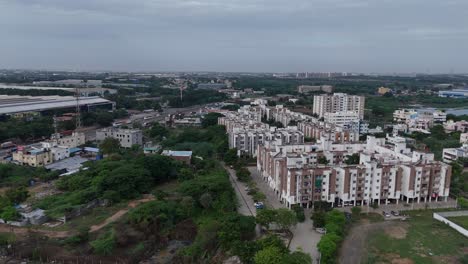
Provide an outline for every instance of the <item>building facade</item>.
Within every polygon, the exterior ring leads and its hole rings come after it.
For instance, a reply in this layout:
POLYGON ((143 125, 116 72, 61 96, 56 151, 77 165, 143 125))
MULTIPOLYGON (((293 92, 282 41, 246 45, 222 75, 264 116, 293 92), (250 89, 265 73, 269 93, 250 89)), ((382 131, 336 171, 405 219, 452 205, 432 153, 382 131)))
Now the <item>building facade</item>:
POLYGON ((448 199, 451 175, 451 167, 444 163, 435 161, 432 153, 413 152, 409 149, 401 138, 376 138, 370 135, 365 143, 355 143, 335 144, 325 141, 318 145, 308 144, 285 146, 269 143, 259 147, 257 162, 257 168, 263 178, 276 193, 278 199, 289 206, 297 204, 307 207, 311 206, 315 201, 325 201, 334 206, 349 206, 377 204, 386 204, 404 202, 428 202, 448 199), (347 164, 347 157, 355 153, 359 153, 359 162, 355 164, 347 164))
POLYGON ((120 143, 120 147, 129 148, 135 145, 143 145, 143 138, 142 131, 138 129, 125 129, 112 127, 96 130, 96 141, 100 142, 109 137, 117 139, 120 143))
POLYGON ((332 95, 318 95, 314 96, 313 113, 320 117, 324 117, 326 113, 333 113, 347 111, 352 111, 357 113, 360 119, 364 118, 365 97, 363 96, 350 95, 343 93, 335 93, 332 95))

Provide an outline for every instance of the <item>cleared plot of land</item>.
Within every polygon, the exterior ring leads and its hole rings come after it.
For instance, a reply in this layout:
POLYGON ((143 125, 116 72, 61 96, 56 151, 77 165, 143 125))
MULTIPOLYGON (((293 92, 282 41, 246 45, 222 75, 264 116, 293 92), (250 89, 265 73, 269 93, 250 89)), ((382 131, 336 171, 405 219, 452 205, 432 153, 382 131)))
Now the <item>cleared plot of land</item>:
POLYGON ((468 230, 468 216, 459 216, 455 217, 448 217, 447 219, 460 226, 468 230))
POLYGON ((415 264, 438 263, 464 263, 460 261, 468 252, 468 239, 443 223, 436 221, 432 218, 432 211, 419 211, 415 212, 410 212, 411 219, 406 222, 392 222, 368 233, 368 242, 366 246, 366 255, 362 257, 361 263, 410 263, 415 264))

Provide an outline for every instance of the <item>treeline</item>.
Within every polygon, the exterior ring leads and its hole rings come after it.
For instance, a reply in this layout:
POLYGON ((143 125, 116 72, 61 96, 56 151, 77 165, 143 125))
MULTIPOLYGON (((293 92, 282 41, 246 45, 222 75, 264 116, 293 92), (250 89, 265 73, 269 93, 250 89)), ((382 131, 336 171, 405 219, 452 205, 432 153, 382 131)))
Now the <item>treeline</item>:
POLYGON ((10 95, 31 96, 51 96, 55 95, 62 96, 73 96, 75 92, 71 91, 62 90, 48 89, 26 89, 28 90, 22 89, 12 89, 0 88, 0 94, 5 95, 10 95))
POLYGON ((4 121, 0 121, 0 141, 11 139, 18 138, 23 141, 28 140, 32 140, 44 137, 48 137, 54 132, 53 125, 53 121, 52 117, 44 116, 36 116, 29 119, 23 118, 8 118, 4 121))

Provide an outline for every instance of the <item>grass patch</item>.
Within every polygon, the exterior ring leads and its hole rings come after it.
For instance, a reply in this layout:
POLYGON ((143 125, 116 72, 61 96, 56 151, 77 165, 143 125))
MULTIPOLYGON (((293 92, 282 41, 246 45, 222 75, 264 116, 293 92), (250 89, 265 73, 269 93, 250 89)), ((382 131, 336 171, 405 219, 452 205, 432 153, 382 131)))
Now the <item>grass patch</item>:
POLYGON ((468 229, 468 216, 459 216, 455 217, 450 217, 446 219, 448 219, 454 223, 466 229, 468 229))
POLYGON ((377 262, 389 263, 393 260, 387 256, 397 256, 404 258, 411 259, 415 264, 438 263, 437 257, 450 256, 450 257, 463 258, 463 248, 468 246, 468 242, 465 237, 446 225, 433 219, 432 216, 433 211, 414 211, 409 213, 411 219, 407 222, 409 225, 405 239, 392 238, 382 230, 373 233, 369 237, 370 252, 373 260, 377 260, 377 262))

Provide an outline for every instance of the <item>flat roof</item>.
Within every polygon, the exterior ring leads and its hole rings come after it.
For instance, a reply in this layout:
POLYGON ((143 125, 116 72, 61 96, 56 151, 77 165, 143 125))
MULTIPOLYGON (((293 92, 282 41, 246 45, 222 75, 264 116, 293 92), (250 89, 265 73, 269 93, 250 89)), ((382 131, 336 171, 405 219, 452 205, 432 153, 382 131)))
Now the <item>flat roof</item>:
MULTIPOLYGON (((50 109, 69 108, 76 106, 76 98, 72 96, 22 96, 0 95, 0 114, 6 114, 22 112, 38 111, 42 111, 50 109)), ((79 102, 80 106, 97 104, 114 103, 106 99, 99 97, 80 97, 79 102)))
POLYGON ((51 164, 46 165, 45 168, 53 171, 66 169, 67 171, 71 171, 80 169, 82 167, 82 163, 83 163, 90 160, 89 159, 81 157, 82 156, 76 156, 68 158, 67 158, 51 164))
POLYGON ((192 156, 192 151, 176 151, 168 150, 164 150, 162 153, 162 155, 173 156, 184 156, 188 157, 192 156))

